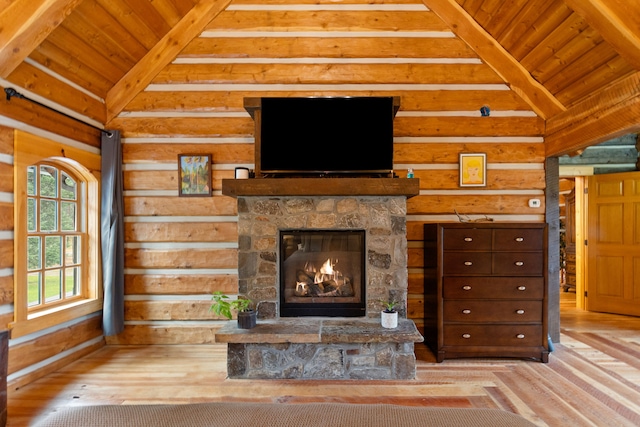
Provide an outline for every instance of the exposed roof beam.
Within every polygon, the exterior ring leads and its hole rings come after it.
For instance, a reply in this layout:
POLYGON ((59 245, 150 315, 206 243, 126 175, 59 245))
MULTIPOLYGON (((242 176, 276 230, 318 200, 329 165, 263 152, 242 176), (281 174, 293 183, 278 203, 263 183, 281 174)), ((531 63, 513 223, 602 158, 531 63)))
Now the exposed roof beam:
POLYGON ((568 6, 587 21, 589 25, 596 29, 609 44, 628 62, 636 69, 640 70, 640 35, 637 28, 631 28, 629 24, 640 23, 640 10, 636 2, 627 0, 564 0, 568 6))
POLYGON ((487 64, 509 85, 511 89, 524 99, 540 117, 547 119, 565 110, 562 104, 538 82, 532 77, 530 73, 472 18, 465 11, 455 0, 423 0, 424 4, 444 21, 456 35, 469 45, 480 57, 487 64))
POLYGON ((8 7, 0 12, 0 78, 6 79, 37 46, 41 44, 52 31, 59 26, 62 22, 82 0, 13 0, 8 7))
POLYGON ((545 137, 546 155, 548 157, 564 155, 589 146, 623 135, 640 131, 640 89, 640 71, 596 93, 562 113, 547 120, 547 136, 545 137))
POLYGON ((203 31, 207 24, 228 6, 231 0, 203 0, 198 3, 134 66, 110 89, 106 97, 107 113, 107 123, 118 115, 133 98, 146 87, 159 72, 174 59, 183 48, 203 31))

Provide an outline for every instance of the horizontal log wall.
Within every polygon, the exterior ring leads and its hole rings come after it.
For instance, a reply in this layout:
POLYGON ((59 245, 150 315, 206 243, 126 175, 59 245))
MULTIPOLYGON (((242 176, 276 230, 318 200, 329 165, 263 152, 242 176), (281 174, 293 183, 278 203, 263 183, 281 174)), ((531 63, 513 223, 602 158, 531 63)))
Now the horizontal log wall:
MULTIPOLYGON (((14 132, 16 128, 21 130, 50 138, 62 143, 71 144, 80 149, 95 150, 99 145, 99 132, 82 124, 18 98, 14 98, 9 102, 3 97, 0 101, 0 329, 5 330, 14 319, 13 307, 14 299, 14 176, 13 160, 14 152, 14 132)), ((101 313, 96 313, 73 320, 63 325, 54 325, 44 331, 9 340, 8 375, 8 389, 18 388, 54 371, 96 350, 105 344, 101 324, 101 313)), ((67 93, 71 90, 62 82, 54 80, 50 82, 54 93, 67 93)))
MULTIPOLYGON (((472 219, 490 217, 498 221, 545 221, 545 183, 543 133, 544 121, 458 38, 420 2, 399 2, 394 5, 361 4, 359 8, 334 10, 330 6, 310 13, 295 8, 259 10, 244 2, 223 12, 161 72, 108 126, 122 130, 124 171, 126 264, 126 330, 108 342, 123 344, 209 343, 214 340, 214 331, 224 322, 208 311, 212 290, 237 294, 237 222, 236 200, 221 194, 221 179, 232 178, 235 166, 254 167, 254 122, 242 106, 244 97, 283 96, 399 96, 402 104, 395 120, 395 170, 403 178, 411 167, 420 181, 421 194, 408 200, 409 317, 422 329, 424 288, 423 223, 439 221, 459 221, 455 211, 472 219), (177 157, 181 152, 213 155, 213 196, 200 198, 179 198, 177 157), (461 152, 487 153, 487 187, 459 187, 458 159, 461 152), (530 209, 528 199, 538 198, 543 206, 530 209), (483 118, 479 111, 485 105, 491 108, 491 116, 483 118)), ((320 154, 323 147, 305 147, 304 155, 320 154)))

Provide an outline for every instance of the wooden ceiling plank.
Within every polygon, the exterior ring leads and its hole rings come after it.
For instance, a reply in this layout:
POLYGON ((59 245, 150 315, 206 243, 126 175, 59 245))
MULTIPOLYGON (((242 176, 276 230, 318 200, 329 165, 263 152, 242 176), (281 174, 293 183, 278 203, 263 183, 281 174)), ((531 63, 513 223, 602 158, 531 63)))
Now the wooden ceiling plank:
POLYGON ((82 0, 16 0, 0 13, 0 78, 6 78, 53 30, 57 28, 82 0))
POLYGON ((582 37, 582 33, 589 27, 583 18, 576 14, 572 14, 571 16, 549 34, 540 44, 530 51, 520 61, 521 65, 529 70, 535 70, 542 64, 569 43, 577 37, 582 37))
POLYGON ((505 48, 518 60, 522 59, 527 53, 540 44, 543 39, 570 16, 572 12, 561 0, 553 0, 549 7, 541 12, 537 18, 533 23, 518 40, 503 40, 505 48))
POLYGON ((159 40, 160 39, 171 30, 171 27, 159 12, 152 4, 150 1, 130 0, 125 0, 135 15, 137 15, 139 22, 143 23, 152 30, 159 40))
POLYGON ((587 20, 589 24, 598 30, 606 41, 611 44, 618 53, 636 69, 640 69, 640 35, 637 27, 627 25, 630 23, 635 24, 640 22, 640 9, 635 4, 635 7, 628 7, 627 1, 621 2, 614 0, 564 0, 568 6, 587 20))
POLYGON ((637 119, 640 115, 640 72, 636 72, 588 97, 568 110, 549 119, 546 124, 547 135, 545 139, 546 153, 549 157, 562 155, 630 133, 640 131, 640 123, 637 119))
POLYGON ((147 51, 158 43, 159 37, 146 25, 140 19, 130 8, 124 0, 95 0, 107 13, 111 15, 113 20, 120 22, 123 27, 127 29, 131 38, 137 40, 140 44, 144 46, 147 51))
POLYGON ((520 11, 509 23, 509 24, 500 35, 494 35, 494 38, 509 51, 532 26, 536 21, 541 12, 547 10, 554 0, 542 0, 534 1, 528 0, 525 5, 520 11))
POLYGON ((106 99, 107 109, 107 122, 116 117, 119 113, 136 94, 144 89, 160 71, 174 59, 178 54, 192 39, 200 34, 206 25, 223 11, 232 0, 216 0, 214 1, 203 1, 195 5, 193 9, 175 26, 121 79, 117 82, 109 92, 106 99))
POLYGON ((52 71, 60 75, 65 75, 71 81, 83 88, 103 99, 114 83, 88 67, 77 57, 69 54, 69 52, 45 40, 36 50, 31 53, 29 58, 47 67, 52 71))
POLYGON ((499 40, 502 34, 512 23, 516 23, 516 18, 529 1, 530 0, 516 0, 512 1, 503 1, 487 26, 488 31, 495 39, 499 40))
POLYGON ((566 67, 583 57, 590 57, 590 51, 604 41, 596 30, 592 28, 588 28, 583 34, 583 37, 576 37, 559 50, 550 58, 538 67, 532 73, 536 79, 546 85, 546 82, 560 72, 566 67))
POLYGON ((591 50, 589 55, 585 55, 579 58, 571 64, 565 64, 562 70, 553 77, 549 79, 545 82, 545 87, 554 94, 557 94, 574 84, 579 84, 584 79, 588 77, 588 74, 599 68, 618 57, 615 51, 612 51, 608 45, 601 43, 591 50))
POLYGON ((545 119, 564 111, 564 107, 539 83, 514 58, 485 31, 453 0, 422 0, 425 5, 443 19, 457 35, 471 47, 481 58, 485 62, 517 93, 527 101, 533 110, 540 116, 545 119))
POLYGON ((615 56, 614 58, 586 75, 584 78, 577 80, 571 85, 556 94, 559 100, 566 100, 566 105, 570 106, 592 93, 596 92, 609 83, 614 82, 636 71, 624 59, 619 56, 615 56))
POLYGON ((146 54, 148 49, 132 36, 130 32, 125 28, 121 22, 117 20, 100 5, 95 1, 85 1, 76 9, 74 14, 76 14, 102 32, 108 37, 115 46, 113 49, 118 49, 134 61, 136 62, 146 54))

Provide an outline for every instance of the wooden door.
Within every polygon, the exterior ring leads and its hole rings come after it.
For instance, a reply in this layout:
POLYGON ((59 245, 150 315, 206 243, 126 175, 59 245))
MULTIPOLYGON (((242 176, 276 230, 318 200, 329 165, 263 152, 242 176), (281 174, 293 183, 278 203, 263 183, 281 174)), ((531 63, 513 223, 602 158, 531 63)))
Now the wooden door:
POLYGON ((589 178, 588 187, 587 275, 587 310, 593 311, 640 316, 640 172, 628 172, 618 174, 596 175, 589 178))

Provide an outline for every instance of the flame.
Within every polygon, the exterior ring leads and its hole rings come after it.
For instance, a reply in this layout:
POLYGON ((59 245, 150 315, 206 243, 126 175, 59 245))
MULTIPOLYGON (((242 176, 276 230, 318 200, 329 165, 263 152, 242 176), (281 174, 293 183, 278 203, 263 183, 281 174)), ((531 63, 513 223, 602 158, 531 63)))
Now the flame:
POLYGON ((325 274, 331 275, 335 273, 334 272, 333 266, 329 258, 327 260, 323 265, 320 270, 320 273, 325 274))

